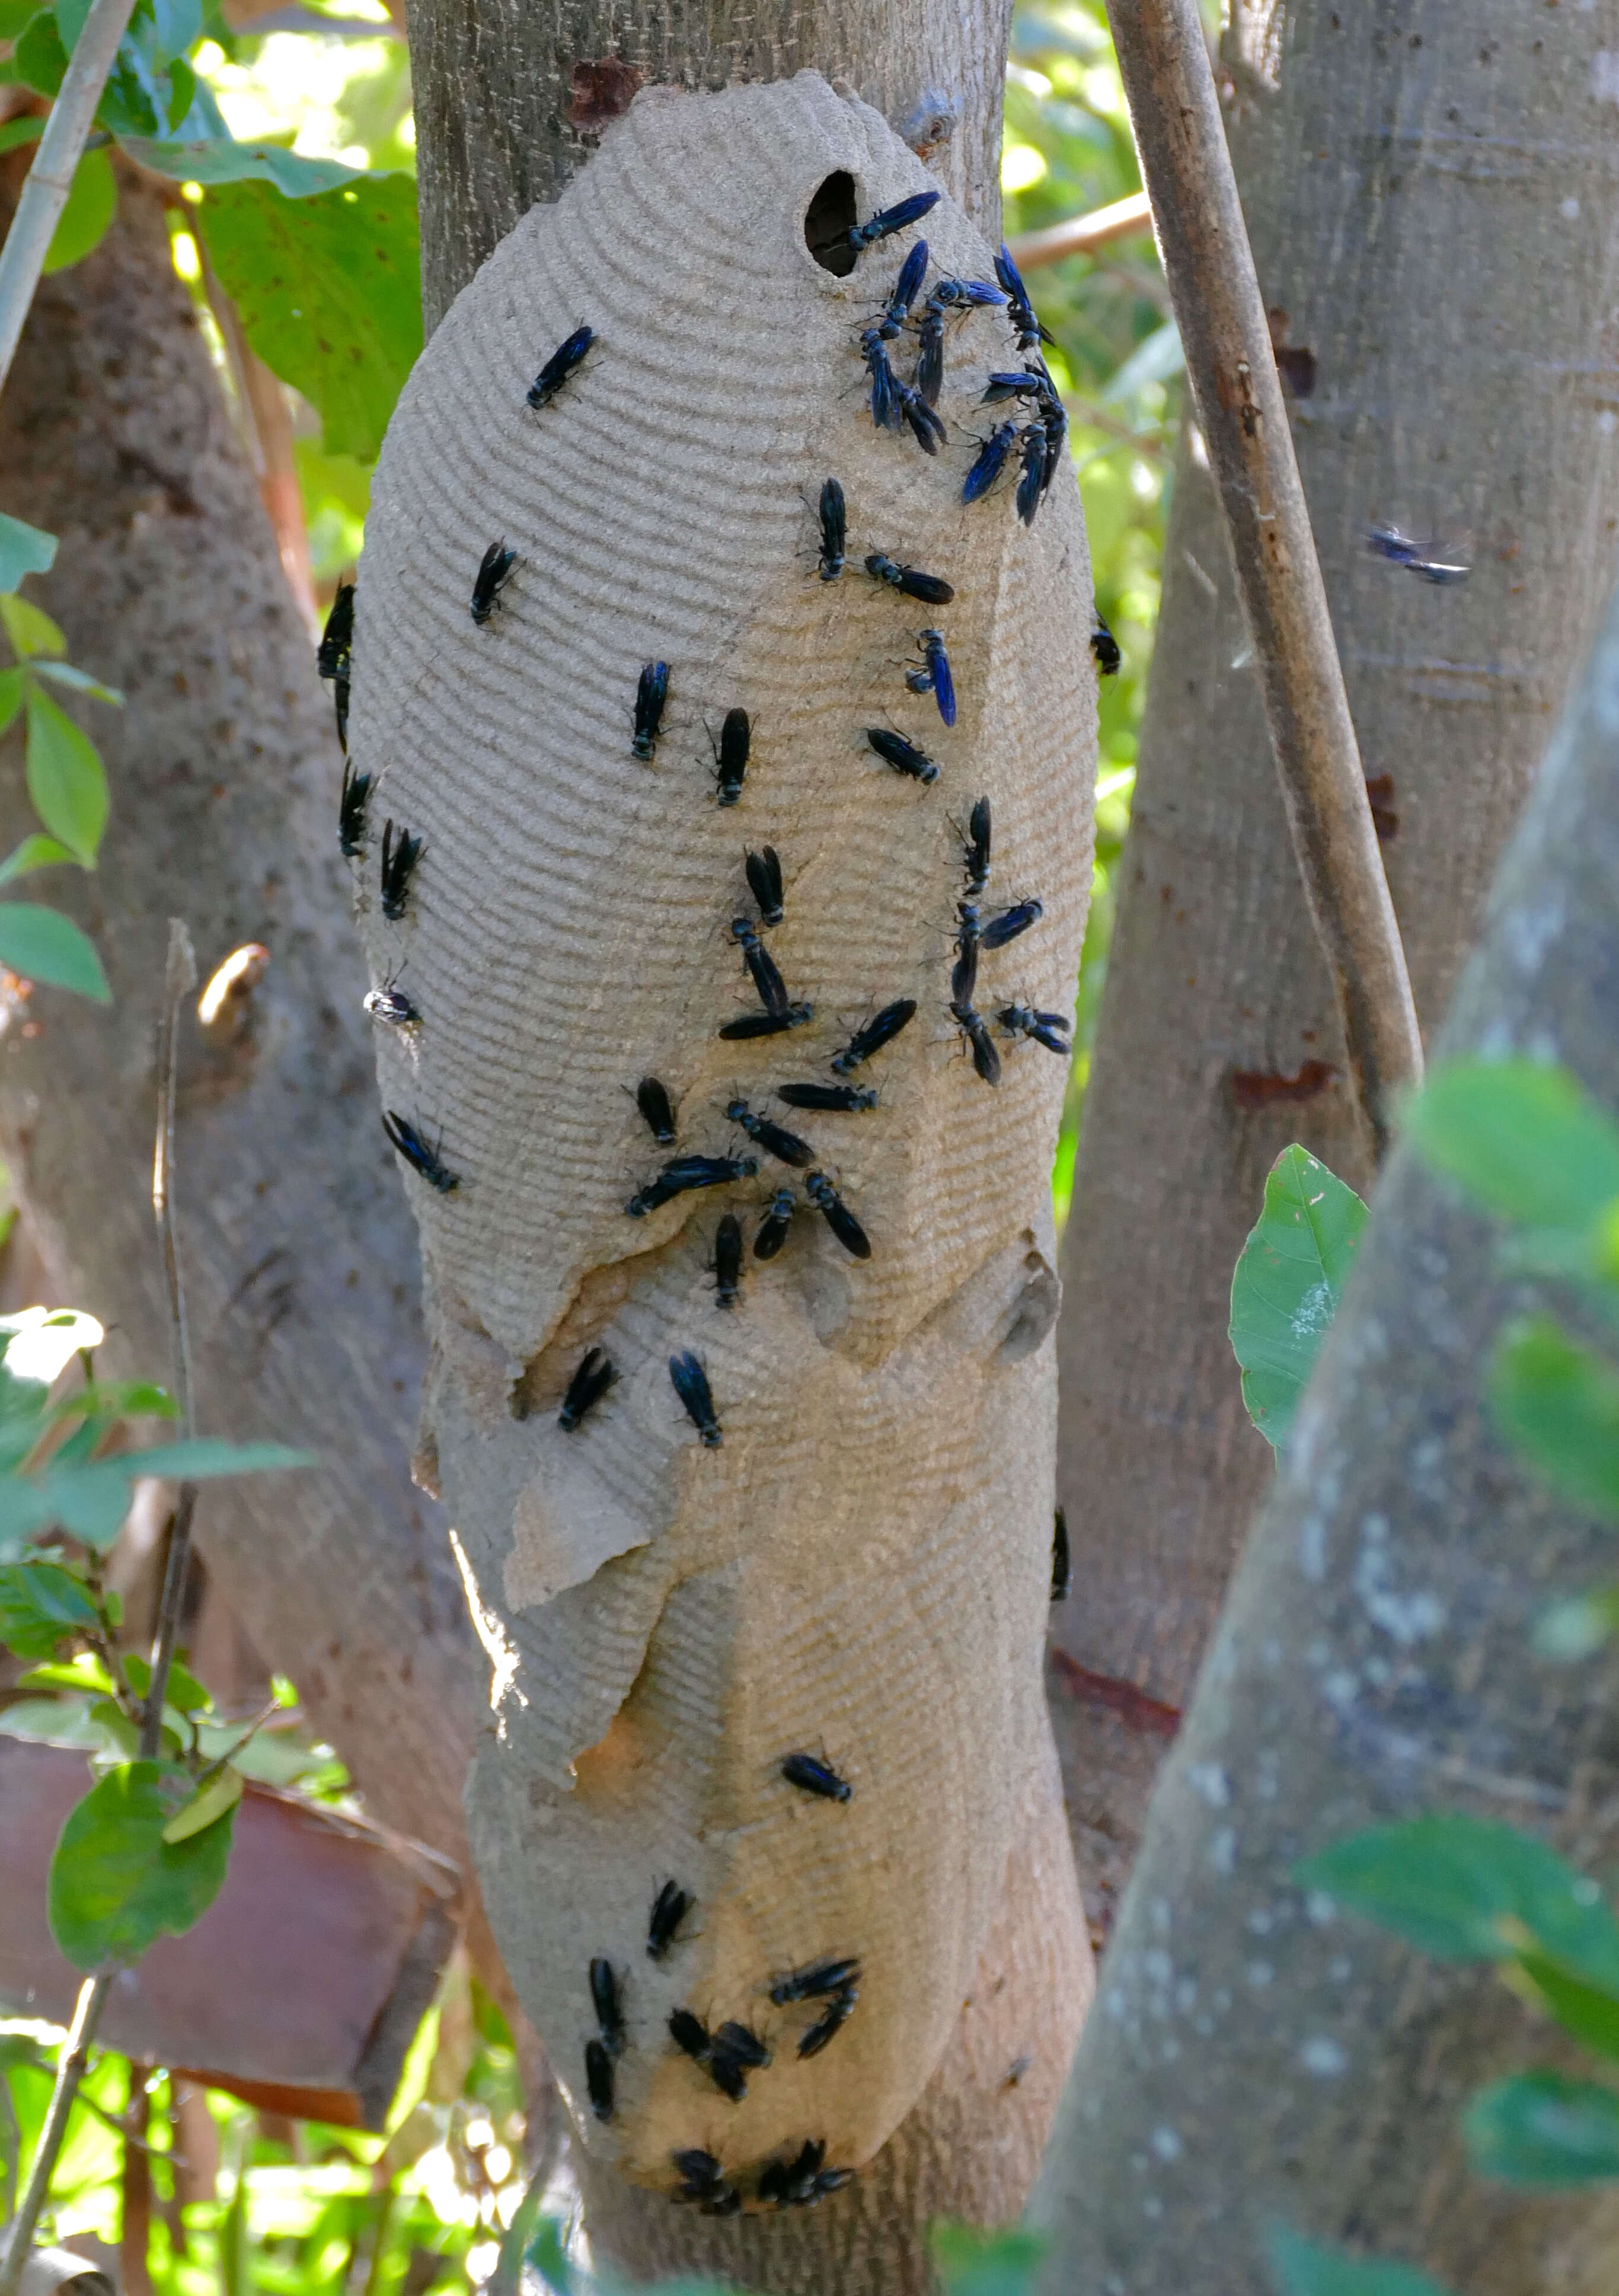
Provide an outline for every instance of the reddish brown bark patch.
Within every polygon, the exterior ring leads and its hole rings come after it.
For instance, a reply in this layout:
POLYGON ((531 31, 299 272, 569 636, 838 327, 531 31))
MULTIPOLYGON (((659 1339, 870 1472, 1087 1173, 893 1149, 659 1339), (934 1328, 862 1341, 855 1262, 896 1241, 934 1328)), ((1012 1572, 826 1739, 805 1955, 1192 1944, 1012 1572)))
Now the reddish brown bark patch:
POLYGON ((583 133, 597 132, 626 111, 644 77, 639 70, 617 57, 576 61, 571 73, 571 100, 567 117, 570 126, 583 133))
POLYGON ((1339 1073, 1333 1065, 1315 1059, 1306 1061, 1292 1077, 1272 1071, 1234 1071, 1231 1078, 1232 1096, 1239 1109, 1259 1110, 1276 1103, 1306 1102, 1326 1090, 1339 1073))

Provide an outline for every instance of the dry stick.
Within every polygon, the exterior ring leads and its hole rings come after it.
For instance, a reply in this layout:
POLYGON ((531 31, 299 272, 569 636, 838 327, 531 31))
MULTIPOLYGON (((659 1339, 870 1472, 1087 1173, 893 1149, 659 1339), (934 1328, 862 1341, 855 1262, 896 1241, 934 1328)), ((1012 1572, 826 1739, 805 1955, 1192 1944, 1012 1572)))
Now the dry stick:
POLYGON ((1141 192, 1091 212, 1015 237, 1009 243, 1009 250, 1020 271, 1040 266, 1075 254, 1091 254, 1119 239, 1151 229, 1152 215, 1148 195, 1141 192))
MULTIPOLYGON (((195 958, 184 924, 171 919, 159 1033, 159 1100, 152 1194, 168 1294, 173 1375, 184 1434, 189 1440, 195 1433, 193 1387, 172 1199, 173 1137, 181 1006, 196 982, 195 958)), ((0 2276, 0 2296, 15 2296, 50 2180, 115 1973, 108 1972, 86 1980, 81 1988, 24 2195, 18 2208, 0 2276)), ((154 1760, 160 1750, 163 1703, 184 1596, 197 1486, 181 1484, 169 1544, 138 1746, 138 1759, 154 1760)))
POLYGON ((1388 1146, 1394 1096, 1422 1076, 1422 1046, 1396 919, 1386 886, 1263 308, 1228 151, 1197 0, 1108 0, 1113 36, 1208 459, 1221 497, 1296 857, 1340 1012, 1353 1090, 1380 1160, 1388 1146))
POLYGON ((39 142, 0 256, 0 388, 4 387, 55 229, 64 206, 109 74, 133 11, 134 0, 93 0, 39 142))

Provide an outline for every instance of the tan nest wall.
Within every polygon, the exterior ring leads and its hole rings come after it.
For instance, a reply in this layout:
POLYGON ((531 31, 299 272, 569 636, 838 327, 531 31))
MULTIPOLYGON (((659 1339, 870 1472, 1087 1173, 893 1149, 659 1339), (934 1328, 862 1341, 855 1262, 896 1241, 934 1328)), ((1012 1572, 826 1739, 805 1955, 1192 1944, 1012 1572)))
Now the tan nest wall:
MULTIPOLYGON (((1014 516, 1010 484, 964 507, 985 371, 1019 364, 1004 313, 950 321, 938 457, 871 423, 858 344, 914 234, 877 247, 841 280, 811 258, 803 220, 818 185, 847 170, 862 217, 928 184, 879 115, 808 74, 707 96, 647 91, 555 206, 527 215, 455 302, 403 394, 377 473, 359 595, 351 750, 379 777, 359 884, 368 955, 421 1013, 418 1030, 378 1030, 381 1096, 436 1141, 460 1185, 441 1196, 413 1177, 434 1330, 421 1469, 442 1481, 494 1672, 495 1729, 474 1769, 470 1823, 500 1948, 597 2153, 667 2188, 673 2148, 703 2146, 739 2179, 812 2136, 844 2166, 868 2161, 923 2090, 951 2033, 1052 1756, 1040 1682, 1051 1541, 1057 1291, 1049 1179, 1066 1068, 1037 1046, 1005 1042, 1000 1088, 977 1079, 946 1006, 965 820, 977 797, 993 799, 995 844, 986 909, 1038 896, 1043 922, 981 964, 977 1001, 1071 1008, 1090 877, 1095 702, 1083 524, 1067 463, 1031 531, 1014 516), (631 1219, 625 1201, 664 1161, 629 1095, 650 1071, 675 1098, 683 1153, 747 1150, 724 1111, 735 1092, 807 1137, 873 1242, 858 1263, 804 1200, 780 1259, 747 1264, 740 1307, 720 1312, 708 1267, 724 1209, 754 1225, 785 1168, 631 1219), (787 917, 767 943, 814 1025, 749 1044, 718 1038, 724 1020, 757 1006, 728 927, 748 900, 742 854, 768 841, 782 856, 787 917), (877 1006, 909 995, 917 1019, 856 1080, 880 1086, 875 1111, 808 1117, 771 1100, 779 1079, 830 1080, 830 1056, 877 1006), (667 2039, 673 2008, 752 2022, 774 2054, 735 2103, 667 2039), (829 1955, 860 1958, 858 2005, 822 2054, 796 2056, 816 2007, 773 2008, 771 1977, 829 1955), (628 2030, 609 2124, 584 2103, 589 1961, 601 1954, 622 1973, 628 2030), (402 923, 380 913, 377 840, 387 818, 426 840, 402 923), (903 677, 926 623, 945 632, 961 704, 953 730, 903 677), (752 715, 753 752, 740 804, 718 805, 707 732, 736 704, 752 715), (724 1444, 703 1448, 672 1391, 667 1359, 688 1347, 707 1361, 724 1444), (813 500, 829 473, 846 489, 851 559, 839 582, 817 579, 813 500), (587 1346, 610 1354, 619 1382, 576 1432, 558 1427, 557 1403, 587 1346), (655 657, 673 666, 656 762, 630 754, 636 676, 655 657), (550 407, 523 404, 539 362, 583 319, 599 342, 550 407), (863 571, 871 549, 948 577, 953 604, 915 605, 863 571), (926 789, 882 766, 862 730, 891 720, 939 761, 926 789), (521 559, 487 627, 467 611, 478 560, 502 537, 521 559), (844 1806, 786 1784, 780 1761, 798 1748, 826 1757, 854 1789, 844 1806), (669 1877, 696 1900, 666 1960, 646 1953, 649 1905, 669 1877)), ((990 278, 993 251, 946 201, 922 225, 939 273, 990 278)))

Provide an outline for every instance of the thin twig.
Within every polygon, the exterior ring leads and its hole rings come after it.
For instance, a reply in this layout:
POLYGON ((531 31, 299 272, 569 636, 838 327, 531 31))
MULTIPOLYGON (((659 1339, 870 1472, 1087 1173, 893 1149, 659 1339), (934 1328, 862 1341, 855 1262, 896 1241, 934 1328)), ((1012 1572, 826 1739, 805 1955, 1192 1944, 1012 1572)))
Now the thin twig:
POLYGON ((1296 857, 1340 1012, 1353 1087, 1380 1159, 1388 1145, 1394 1095, 1421 1077, 1423 1051, 1398 928, 1385 877, 1266 319, 1226 144, 1198 0, 1109 0, 1110 21, 1192 390, 1225 519, 1296 857))
POLYGON ((93 0, 40 139, 0 256, 0 388, 4 387, 54 231, 64 206, 109 74, 133 11, 134 0, 93 0))
MULTIPOLYGON (((189 935, 183 921, 170 919, 159 1050, 159 1104, 152 1182, 152 1198, 168 1298, 172 1374, 184 1439, 195 1438, 194 1390, 173 1196, 173 1142, 181 1011, 197 982, 196 963, 189 935)), ((191 1528, 197 1496, 196 1484, 184 1481, 179 1488, 168 1546, 139 1746, 140 1759, 155 1759, 159 1751, 167 1682, 177 1634, 191 1553, 191 1528)))
POLYGON ((1076 254, 1090 254, 1118 239, 1151 230, 1152 211, 1147 193, 1141 193, 1086 214, 1068 217, 1057 224, 1018 236, 1009 242, 1009 250, 1020 269, 1026 270, 1076 254))
MULTIPOLYGON (((171 919, 159 1032, 158 1072, 159 1104, 152 1193, 170 1308, 172 1376, 186 1438, 195 1434, 194 1398, 173 1201, 173 1141, 180 1009, 196 984, 195 959, 184 922, 171 919)), ((79 1990, 72 2024, 59 2062, 50 2103, 0 2271, 0 2296, 15 2296, 71 2112, 112 1982, 113 1972, 88 1979, 79 1990)), ((184 1596, 196 1485, 181 1484, 166 1567, 138 1751, 139 1759, 154 1760, 160 1749, 164 1698, 184 1596)))

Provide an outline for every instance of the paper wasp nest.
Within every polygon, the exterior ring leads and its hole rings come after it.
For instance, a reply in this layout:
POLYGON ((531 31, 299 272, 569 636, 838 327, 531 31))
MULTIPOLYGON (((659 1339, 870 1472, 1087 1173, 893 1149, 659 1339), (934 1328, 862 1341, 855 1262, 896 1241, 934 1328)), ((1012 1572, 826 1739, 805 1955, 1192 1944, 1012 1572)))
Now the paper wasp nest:
POLYGON ((993 281, 993 252, 947 201, 836 275, 810 252, 805 215, 854 221, 929 187, 923 167, 874 112, 812 75, 710 95, 644 92, 555 206, 529 213, 454 304, 405 390, 378 468, 357 602, 350 755, 374 779, 357 882, 368 955, 417 1020, 378 1028, 381 1103, 413 1125, 447 1193, 405 1171, 421 1229, 433 1343, 422 1454, 450 1508, 493 1674, 494 1725, 470 1790, 472 1831, 501 1949, 591 2144, 639 2182, 677 2190, 676 2151, 706 2152, 744 2207, 813 2141, 830 2168, 859 2168, 904 2118, 944 2047, 1002 1890, 1013 1831, 1051 1756, 1040 1678, 1051 1546, 1057 1292, 1049 1181, 1067 1063, 995 1019, 1010 1004, 1070 1012, 1090 879, 1095 698, 1087 549, 1067 452, 1032 526, 1014 508, 1019 452, 985 498, 963 504, 963 477, 995 424, 1031 405, 980 406, 989 372, 1025 366, 1004 308, 945 309, 939 452, 874 423, 861 343, 920 234, 931 257, 912 318, 887 344, 908 387, 927 296, 942 277, 993 281), (950 1005, 970 810, 987 795, 994 833, 982 918, 1037 898, 1040 921, 980 960, 973 998, 1003 1073, 986 1086, 950 1005), (908 997, 915 1018, 848 1081, 879 1094, 873 1109, 807 1113, 773 1098, 782 1080, 835 1082, 830 1058, 878 1010, 908 997), (726 1117, 733 1098, 809 1140, 814 1167, 871 1243, 854 1258, 790 1167, 726 1117), (731 928, 746 917, 809 1022, 735 1042, 721 1024, 766 1011, 731 928), (630 1217, 625 1206, 675 1155, 756 1157, 757 1172, 630 1217), (857 1996, 822 2049, 797 2052, 838 1992, 779 2006, 772 1981, 823 1960, 858 1961, 857 1996), (744 2082, 675 2046, 668 2018, 748 2025, 771 2054, 744 2082), (847 500, 847 567, 822 582, 815 504, 830 475, 847 500), (704 1364, 723 1443, 702 1444, 668 1369, 687 1350, 704 1364), (666 661, 668 694, 652 759, 631 754, 637 677, 666 661), (722 805, 712 742, 734 708, 752 726, 740 797, 722 805), (617 1381, 571 1431, 557 1412, 588 1349, 609 1357, 617 1381), (906 685, 931 626, 946 644, 960 714, 906 685), (582 324, 595 341, 547 405, 525 403, 536 370, 582 324), (871 552, 948 579, 951 603, 921 603, 867 574, 871 552), (769 844, 781 857, 784 920, 762 927, 743 859, 769 844), (710 1267, 725 1211, 743 1225, 740 1300, 722 1308, 710 1267), (939 767, 926 785, 874 754, 864 729, 897 729, 939 767), (468 611, 481 560, 501 540, 518 555, 487 621, 468 611), (648 1954, 650 1907, 669 1881, 691 1899, 662 1959, 648 1954), (667 1085, 679 1137, 655 1143, 632 1095, 646 1075, 667 1085), (797 1204, 781 1254, 755 1259, 756 1228, 781 1186, 797 1204), (843 1801, 789 1784, 789 1755, 809 1754, 853 1790, 843 1801), (603 2032, 589 1976, 598 1957, 612 1970, 626 2030, 603 2032), (388 823, 396 882, 384 914, 380 849, 388 823), (399 832, 422 845, 399 898, 399 832))

